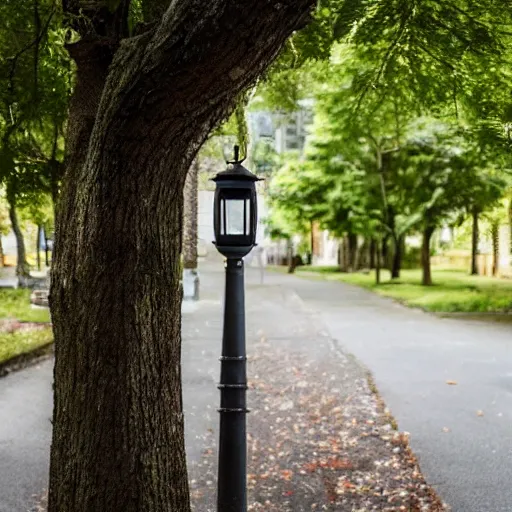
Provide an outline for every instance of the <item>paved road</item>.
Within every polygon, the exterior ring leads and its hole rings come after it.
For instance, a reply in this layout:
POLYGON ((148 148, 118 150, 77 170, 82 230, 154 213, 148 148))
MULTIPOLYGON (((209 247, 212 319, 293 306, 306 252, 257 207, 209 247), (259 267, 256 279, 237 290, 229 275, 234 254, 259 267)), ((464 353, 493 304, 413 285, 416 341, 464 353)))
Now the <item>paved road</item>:
POLYGON ((443 319, 415 310, 408 309, 364 290, 344 284, 289 277, 296 291, 305 302, 320 313, 332 336, 373 372, 379 389, 402 430, 410 431, 412 444, 427 479, 453 508, 453 512, 512 512, 512 352, 512 325, 487 323, 457 319, 443 319), (447 380, 457 381, 457 385, 446 385, 447 380))
MULTIPOLYGON (((403 430, 411 431, 413 447, 429 480, 456 512, 512 512, 512 493, 509 484, 512 479, 512 335, 510 326, 437 318, 414 310, 410 310, 355 287, 321 281, 313 281, 276 274, 267 274, 264 285, 259 285, 258 270, 248 270, 248 280, 256 289, 283 283, 294 289, 307 305, 318 313, 333 337, 373 371, 379 388, 403 430), (447 386, 446 380, 457 380, 457 386, 447 386), (484 416, 477 416, 477 410, 483 410, 484 416)), ((27 512, 36 494, 45 487, 49 451, 51 404, 51 361, 0 380, 0 512, 27 512)), ((198 329, 196 305, 184 306, 184 400, 186 411, 187 449, 189 460, 200 460, 204 435, 216 435, 218 393, 215 387, 219 366, 222 276, 218 274, 205 279, 209 284, 199 309, 216 313, 210 318, 202 317, 203 326, 198 329)), ((258 324, 264 323, 263 312, 261 308, 258 324)), ((283 317, 282 329, 289 329, 283 317)), ((249 317, 249 335, 252 328, 249 317)))
POLYGON ((31 368, 0 379, 0 512, 27 512, 42 494, 47 482, 49 448, 51 436, 52 386, 52 361, 47 361, 31 368))

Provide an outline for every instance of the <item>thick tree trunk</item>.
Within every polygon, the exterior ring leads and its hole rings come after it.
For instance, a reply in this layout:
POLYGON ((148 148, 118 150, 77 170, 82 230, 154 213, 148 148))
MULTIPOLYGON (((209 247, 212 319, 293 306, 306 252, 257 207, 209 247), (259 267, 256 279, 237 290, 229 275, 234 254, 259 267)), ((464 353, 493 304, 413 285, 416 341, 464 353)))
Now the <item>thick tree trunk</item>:
POLYGON ((404 246, 403 248, 404 236, 399 236, 401 237, 393 238, 394 246, 392 263, 391 270, 391 278, 396 279, 400 278, 400 273, 402 265, 403 253, 404 246))
POLYGON ((16 272, 19 282, 19 286, 23 287, 26 286, 26 279, 30 276, 29 266, 26 260, 26 251, 23 233, 20 226, 16 209, 16 202, 14 197, 8 198, 9 208, 9 215, 11 226, 15 236, 17 247, 17 259, 16 272))
POLYGON ((432 278, 431 267, 430 250, 430 246, 431 238, 434 232, 434 228, 428 225, 423 232, 422 248, 421 252, 422 274, 422 285, 427 286, 431 286, 433 283, 432 278))
POLYGON ((497 276, 499 272, 499 230, 500 226, 499 223, 493 223, 491 227, 492 247, 493 260, 492 261, 492 275, 497 276))
POLYGON ((213 127, 230 113, 238 96, 270 63, 289 34, 307 21, 313 0, 282 1, 278 4, 264 0, 241 2, 190 0, 172 2, 165 16, 146 33, 119 43, 115 28, 126 24, 117 14, 126 12, 129 2, 121 0, 114 11, 106 1, 90 2, 63 2, 72 14, 89 16, 100 36, 95 40, 90 34, 69 49, 77 64, 77 81, 70 111, 66 169, 59 201, 50 299, 55 342, 54 407, 50 473, 49 512, 188 512, 190 508, 185 457, 180 365, 180 267, 183 188, 187 171, 197 151, 213 127))
POLYGON ((475 208, 472 213, 472 231, 471 254, 471 266, 470 275, 478 275, 478 263, 477 258, 478 254, 479 234, 479 216, 478 212, 475 208))

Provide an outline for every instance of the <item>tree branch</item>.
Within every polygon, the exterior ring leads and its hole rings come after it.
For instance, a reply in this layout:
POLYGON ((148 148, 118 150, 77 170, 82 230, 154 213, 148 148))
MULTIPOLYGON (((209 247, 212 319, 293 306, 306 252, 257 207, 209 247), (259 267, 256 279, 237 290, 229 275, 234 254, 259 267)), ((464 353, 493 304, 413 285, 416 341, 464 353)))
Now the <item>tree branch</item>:
POLYGON ((222 111, 224 115, 232 109, 234 99, 257 78, 274 58, 290 34, 306 24, 316 0, 249 0, 242 2, 238 0, 173 0, 155 31, 124 41, 114 59, 99 110, 102 118, 97 123, 109 126, 108 132, 112 137, 122 129, 136 143, 147 136, 147 120, 151 119, 156 132, 151 135, 155 143, 171 140, 186 127, 211 123, 208 132, 221 120, 209 114, 214 111, 222 111))

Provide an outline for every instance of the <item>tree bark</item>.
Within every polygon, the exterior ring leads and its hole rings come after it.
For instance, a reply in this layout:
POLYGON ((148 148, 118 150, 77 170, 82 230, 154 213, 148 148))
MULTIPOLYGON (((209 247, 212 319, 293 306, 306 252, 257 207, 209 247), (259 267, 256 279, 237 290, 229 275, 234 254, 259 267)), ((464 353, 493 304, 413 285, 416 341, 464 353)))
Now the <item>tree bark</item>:
POLYGON ((145 34, 119 42, 116 27, 126 25, 117 13, 129 4, 123 0, 113 13, 105 2, 64 1, 72 15, 76 9, 101 25, 101 35, 84 37, 69 49, 77 64, 77 81, 70 109, 65 176, 59 201, 50 299, 55 342, 54 405, 48 512, 188 512, 190 508, 184 447, 180 355, 180 267, 183 189, 187 170, 208 133, 231 111, 239 94, 268 66, 290 33, 306 24, 313 0, 284 0, 278 3, 258 0, 244 2, 189 0, 171 3, 164 17, 145 34))
POLYGON ((370 269, 374 269, 376 267, 377 245, 376 241, 373 237, 370 242, 369 255, 369 261, 370 269))
POLYGON ((339 253, 338 257, 339 261, 339 268, 341 272, 349 272, 349 251, 347 237, 348 236, 344 236, 339 243, 339 253))
POLYGON ((390 268, 389 253, 389 235, 385 235, 381 242, 381 256, 382 254, 381 266, 384 268, 390 268))
POLYGON ((391 270, 391 279, 396 279, 400 278, 400 273, 402 265, 403 253, 403 247, 404 237, 400 236, 396 238, 393 238, 394 246, 393 256, 391 270))
POLYGON ((0 268, 3 268, 5 263, 4 258, 4 253, 3 246, 2 235, 0 232, 0 268))
POLYGON ((471 262, 471 269, 470 271, 471 275, 478 275, 478 263, 477 258, 478 254, 479 234, 479 213, 475 208, 472 213, 472 225, 471 262))
POLYGON ((509 239, 510 237, 509 246, 509 252, 512 253, 512 196, 510 199, 509 197, 508 207, 508 211, 509 231, 509 239))
POLYGON ((379 285, 381 282, 381 255, 382 253, 379 239, 375 240, 375 246, 376 264, 375 268, 376 270, 375 274, 376 278, 376 285, 379 285))
POLYGON ((196 270, 198 265, 198 184, 199 162, 196 157, 186 176, 184 191, 183 224, 183 268, 186 269, 196 270))
POLYGON ((499 272, 499 230, 500 226, 499 222, 494 222, 491 227, 492 249, 493 258, 492 265, 492 275, 496 277, 499 272))
POLYGON ((357 259, 358 239, 357 235, 349 233, 347 237, 348 243, 348 272, 352 272, 356 270, 357 259))
POLYGON ((309 263, 311 265, 313 264, 315 253, 315 238, 314 221, 310 221, 310 241, 311 257, 309 263))
POLYGON ((423 234, 422 249, 421 253, 422 273, 422 285, 426 286, 430 286, 433 284, 432 277, 431 269, 430 248, 430 241, 435 229, 432 227, 427 225, 424 229, 423 234))
POLYGON ((290 274, 294 273, 296 268, 294 254, 293 243, 291 239, 287 239, 287 253, 288 273, 290 274))
POLYGON ((26 260, 26 252, 24 238, 19 222, 16 207, 16 199, 8 193, 9 215, 12 228, 16 239, 17 249, 17 256, 16 275, 17 275, 20 287, 26 286, 26 280, 30 275, 29 266, 26 260))

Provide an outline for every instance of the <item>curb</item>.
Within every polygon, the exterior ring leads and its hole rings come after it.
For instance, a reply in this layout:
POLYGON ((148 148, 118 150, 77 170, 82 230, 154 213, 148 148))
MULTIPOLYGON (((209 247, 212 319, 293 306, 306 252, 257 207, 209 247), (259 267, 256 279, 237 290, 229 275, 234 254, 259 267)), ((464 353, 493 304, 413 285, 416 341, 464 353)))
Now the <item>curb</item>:
POLYGON ((26 368, 34 365, 52 356, 53 354, 53 341, 35 349, 32 351, 23 353, 13 357, 1 363, 0 364, 0 378, 9 375, 9 374, 26 368))

